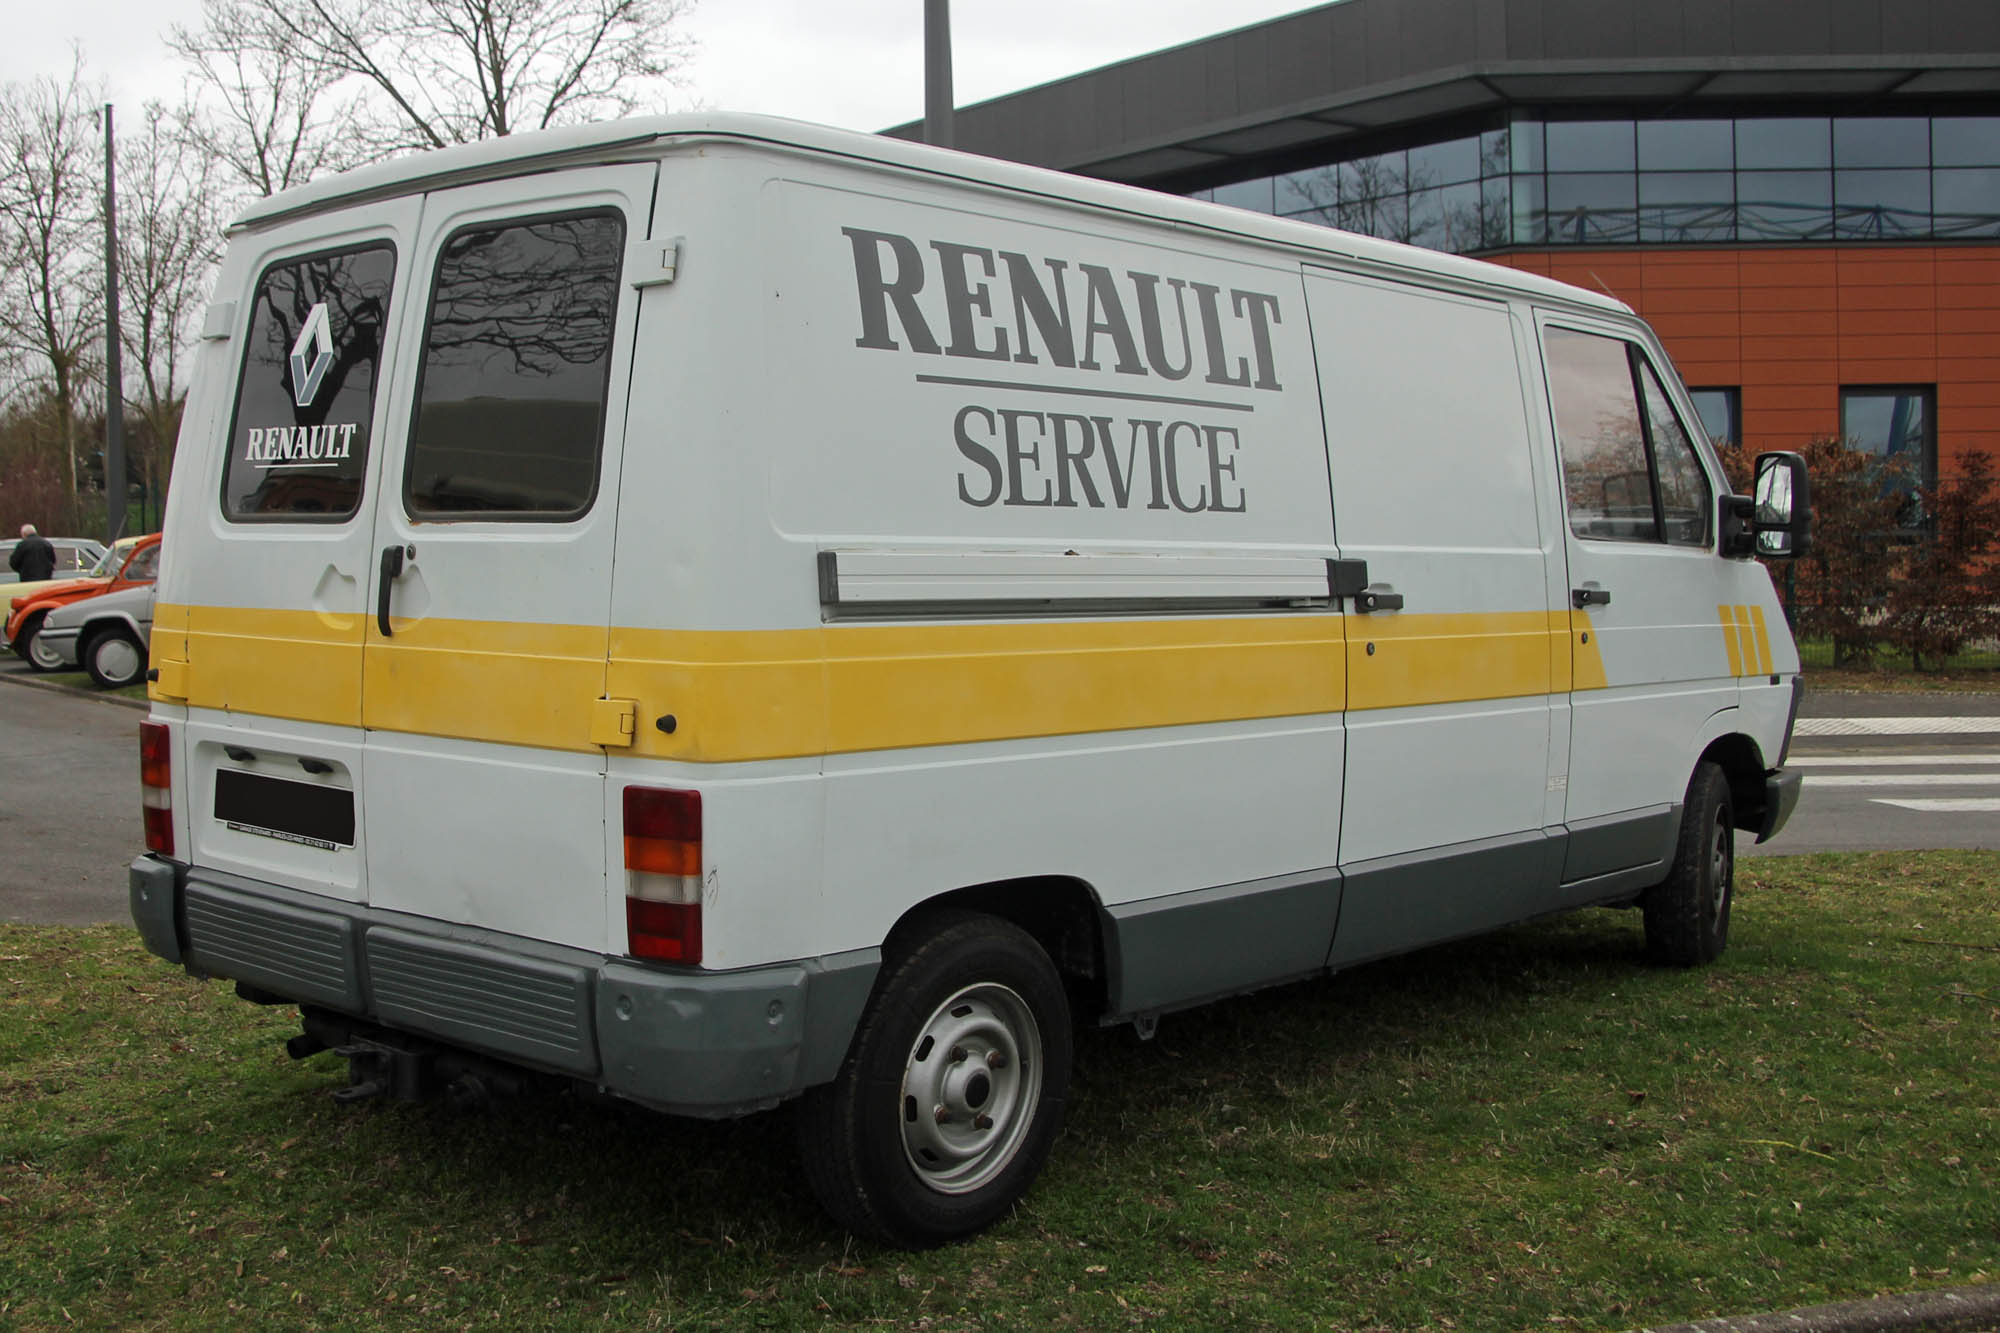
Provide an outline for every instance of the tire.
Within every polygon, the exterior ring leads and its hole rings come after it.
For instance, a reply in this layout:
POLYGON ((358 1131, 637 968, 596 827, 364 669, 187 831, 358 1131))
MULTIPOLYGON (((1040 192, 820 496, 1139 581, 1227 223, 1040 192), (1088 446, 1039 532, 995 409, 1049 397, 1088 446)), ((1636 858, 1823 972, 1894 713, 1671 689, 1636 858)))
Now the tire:
POLYGON ((896 1246, 922 1249, 973 1234, 999 1219, 1021 1198, 1044 1164, 1060 1124, 1073 1059, 1070 1013, 1062 982, 1044 950, 1025 931, 996 917, 956 912, 931 918, 888 956, 842 1068, 832 1083, 808 1091, 798 1109, 798 1135, 804 1173, 817 1198, 832 1216, 855 1234, 896 1246))
POLYGON ((147 663, 147 650, 128 629, 117 626, 87 632, 79 646, 79 662, 100 687, 108 689, 122 688, 134 684, 144 677, 147 663))
POLYGON ((38 644, 38 636, 47 614, 45 610, 35 614, 25 621, 10 645, 17 656, 25 660, 34 672, 44 673, 60 670, 67 664, 38 644))
POLYGON ((1685 967, 1713 962, 1726 948, 1733 894, 1734 844, 1733 805, 1727 778, 1718 764, 1700 763, 1689 784, 1673 866, 1667 878, 1646 892, 1641 899, 1648 953, 1656 962, 1685 967))

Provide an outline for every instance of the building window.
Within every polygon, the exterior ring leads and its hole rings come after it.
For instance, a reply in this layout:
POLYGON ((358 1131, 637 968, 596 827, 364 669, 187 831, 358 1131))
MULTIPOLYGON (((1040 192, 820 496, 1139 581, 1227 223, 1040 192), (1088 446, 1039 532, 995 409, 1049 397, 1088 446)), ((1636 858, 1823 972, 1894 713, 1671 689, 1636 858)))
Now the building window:
POLYGON ((1841 434, 1852 447, 1880 456, 1895 469, 1887 486, 1904 491, 1910 498, 1904 522, 1911 525, 1922 520, 1917 494, 1920 487, 1934 487, 1938 479, 1934 386, 1867 386, 1841 389, 1841 434))
POLYGON ((1704 430, 1716 445, 1741 444, 1741 390, 1736 387, 1693 388, 1689 391, 1704 430))

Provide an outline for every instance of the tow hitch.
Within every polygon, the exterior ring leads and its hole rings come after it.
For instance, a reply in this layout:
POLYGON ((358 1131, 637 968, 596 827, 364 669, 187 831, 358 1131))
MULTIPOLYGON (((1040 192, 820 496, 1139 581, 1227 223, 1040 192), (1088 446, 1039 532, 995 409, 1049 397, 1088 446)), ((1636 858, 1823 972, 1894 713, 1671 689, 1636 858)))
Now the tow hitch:
POLYGON ((442 1096, 465 1105, 484 1104, 500 1096, 520 1093, 524 1075, 499 1063, 450 1048, 435 1046, 399 1033, 364 1026, 350 1019, 302 1006, 303 1032, 286 1041, 288 1056, 299 1061, 328 1050, 349 1062, 349 1083, 332 1094, 335 1101, 345 1104, 381 1097, 412 1103, 442 1096))

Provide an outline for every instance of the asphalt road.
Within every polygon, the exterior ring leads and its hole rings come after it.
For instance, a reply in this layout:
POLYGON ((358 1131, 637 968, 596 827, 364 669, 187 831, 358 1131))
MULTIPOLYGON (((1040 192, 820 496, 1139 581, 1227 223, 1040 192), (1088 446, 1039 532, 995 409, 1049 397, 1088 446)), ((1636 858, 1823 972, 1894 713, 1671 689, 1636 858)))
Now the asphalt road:
MULTIPOLYGON (((1741 855, 1789 855, 1817 851, 2000 847, 2000 696, 1827 695, 1809 699, 1790 760, 1807 774, 1800 807, 1779 837, 1759 848, 1740 841, 1741 855)), ((60 925, 127 920, 125 867, 143 846, 137 776, 137 709, 100 699, 20 685, 27 667, 9 654, 0 654, 0 920, 60 925)))

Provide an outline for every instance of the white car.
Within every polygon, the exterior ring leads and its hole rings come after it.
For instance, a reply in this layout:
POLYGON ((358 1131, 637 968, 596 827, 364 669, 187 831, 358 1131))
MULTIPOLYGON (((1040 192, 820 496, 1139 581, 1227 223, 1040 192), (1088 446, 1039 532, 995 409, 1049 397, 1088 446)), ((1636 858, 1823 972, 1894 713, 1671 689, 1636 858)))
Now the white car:
POLYGON ((102 688, 118 688, 135 684, 143 678, 147 665, 154 604, 154 585, 149 583, 60 606, 49 612, 39 632, 38 645, 60 659, 64 667, 83 667, 102 688))
MULTIPOLYGON (((90 539, 58 537, 48 539, 54 549, 56 561, 52 578, 73 578, 88 574, 104 553, 105 547, 100 543, 90 539)), ((19 544, 18 538, 0 541, 0 585, 15 584, 21 581, 20 576, 8 565, 8 559, 19 544)))

